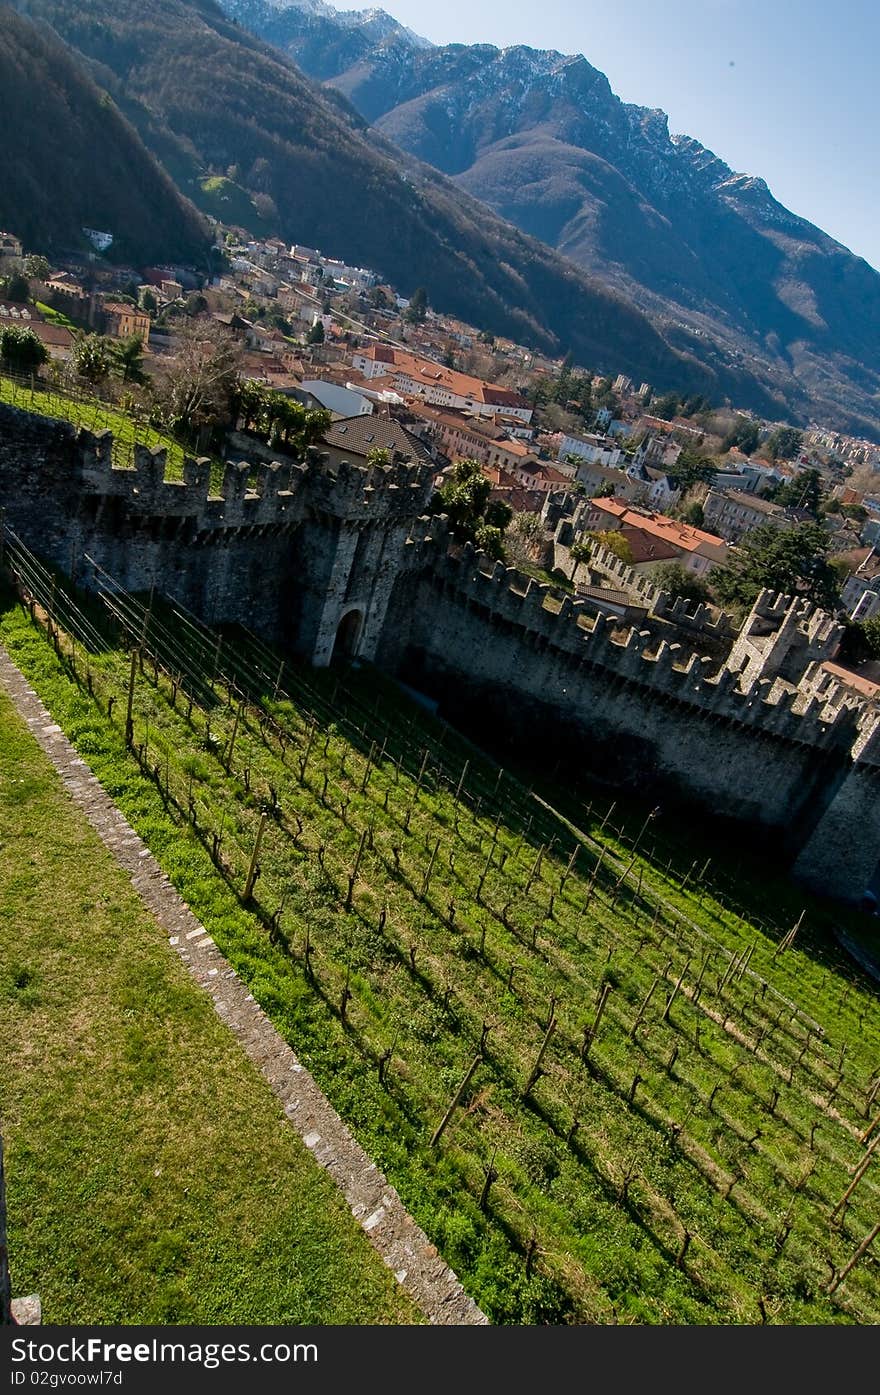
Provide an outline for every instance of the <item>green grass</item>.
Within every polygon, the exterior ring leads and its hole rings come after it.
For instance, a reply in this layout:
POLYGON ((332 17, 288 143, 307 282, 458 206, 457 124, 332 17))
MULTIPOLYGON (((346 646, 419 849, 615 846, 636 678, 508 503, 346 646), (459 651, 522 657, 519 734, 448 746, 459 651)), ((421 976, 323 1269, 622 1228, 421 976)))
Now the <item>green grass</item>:
POLYGON ((48 323, 73 330, 77 328, 73 321, 66 315, 62 312, 40 301, 35 301, 35 306, 42 316, 44 320, 48 323))
MULTIPOLYGON (((642 812, 585 808, 568 786, 540 791, 565 809, 567 821, 371 670, 327 674, 284 668, 282 693, 271 696, 278 660, 264 655, 270 678, 262 705, 231 700, 228 682, 255 647, 225 645, 212 703, 190 706, 163 671, 138 673, 134 693, 135 760, 120 737, 129 662, 121 651, 88 660, 59 657, 19 610, 9 609, 0 624, 4 642, 216 940, 476 1299, 496 1323, 875 1323, 880 1316, 877 1257, 870 1251, 832 1294, 825 1291, 875 1222, 880 1191, 870 1169, 840 1220, 831 1214, 865 1152, 860 1137, 880 1103, 870 1098, 880 1061, 880 1015, 876 986, 847 965, 826 935, 830 911, 782 879, 683 827, 630 852, 642 812), (490 1028, 486 1052, 437 1147, 430 1138, 473 1059, 484 1024, 490 1028), (241 896, 262 816, 267 810, 254 903, 241 896), (706 845, 714 856, 710 877, 687 871, 706 845), (780 953, 780 939, 806 909, 795 947, 780 953), (610 991, 594 1041, 586 1037, 606 984, 610 991)), ((192 630, 183 642, 195 666, 216 649, 192 630)))
POLYGON ((250 194, 241 186, 223 176, 208 176, 191 185, 191 196, 201 209, 215 217, 225 225, 243 227, 255 233, 267 233, 273 231, 273 226, 264 219, 257 209, 250 194))
POLYGON ((560 571, 551 571, 541 567, 530 561, 525 561, 517 561, 516 565, 520 571, 542 584, 546 584, 555 589, 570 592, 574 591, 574 583, 560 571))
MULTIPOLYGON (((166 479, 182 480, 186 449, 169 435, 95 398, 79 399, 57 390, 42 386, 32 388, 6 376, 0 375, 0 402, 40 415, 67 421, 96 433, 109 430, 113 436, 113 465, 117 468, 132 468, 134 464, 134 447, 136 443, 151 448, 162 448, 166 453, 166 479)), ((223 464, 215 461, 213 465, 211 489, 216 491, 222 478, 223 464)))
POLYGON ((351 1217, 343 1199, 284 1120, 280 1105, 186 972, 124 875, 63 791, 60 781, 4 695, 0 695, 0 1112, 6 1149, 10 1260, 14 1293, 40 1293, 44 1322, 65 1325, 91 1323, 407 1324, 422 1321, 351 1217))

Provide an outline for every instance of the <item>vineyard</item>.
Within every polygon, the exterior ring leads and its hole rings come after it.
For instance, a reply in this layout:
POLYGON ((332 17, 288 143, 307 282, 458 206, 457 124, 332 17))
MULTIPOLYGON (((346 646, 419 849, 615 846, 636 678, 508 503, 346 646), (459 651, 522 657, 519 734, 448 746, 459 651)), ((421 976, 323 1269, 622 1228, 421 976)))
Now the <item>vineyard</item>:
MULTIPOLYGON (((106 403, 96 396, 69 387, 62 389, 49 386, 38 378, 22 378, 0 373, 0 402, 26 412, 67 422, 96 434, 109 431, 112 435, 111 458, 114 469, 132 469, 135 464, 134 447, 138 445, 150 449, 160 449, 166 452, 166 479, 183 480, 186 448, 169 433, 158 429, 145 419, 137 416, 131 403, 122 408, 106 403)), ((223 476, 223 463, 213 458, 211 468, 211 491, 219 490, 223 476)))
POLYGON ((0 619, 2 641, 240 975, 493 1323, 787 1324, 874 1323, 880 1320, 880 1274, 874 1240, 880 1230, 880 1014, 876 987, 833 947, 827 911, 786 883, 727 885, 723 859, 697 858, 685 831, 659 833, 656 812, 629 814, 607 795, 591 804, 527 784, 496 764, 379 673, 356 665, 330 672, 299 669, 245 631, 215 633, 167 598, 131 596, 92 563, 96 595, 72 594, 12 537, 4 558, 17 586, 0 619))

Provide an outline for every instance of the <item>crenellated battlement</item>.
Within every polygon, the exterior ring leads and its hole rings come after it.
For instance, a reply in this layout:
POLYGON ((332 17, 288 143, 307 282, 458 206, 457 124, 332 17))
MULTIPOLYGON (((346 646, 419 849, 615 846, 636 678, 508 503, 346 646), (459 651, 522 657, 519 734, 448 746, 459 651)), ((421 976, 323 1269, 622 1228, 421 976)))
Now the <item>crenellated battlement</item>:
MULTIPOLYGON (((818 889, 857 898, 873 877, 880 852, 880 709, 875 692, 834 667, 842 626, 803 599, 762 592, 740 631, 709 608, 666 596, 607 549, 596 549, 593 559, 610 581, 642 602, 651 615, 634 628, 600 613, 571 591, 544 584, 469 547, 451 547, 446 518, 425 516, 435 470, 396 459, 386 464, 332 463, 316 448, 296 462, 218 463, 193 455, 169 463, 167 451, 138 445, 127 451, 128 469, 113 463, 121 453, 109 433, 95 433, 0 405, 0 505, 6 523, 46 562, 90 585, 87 557, 130 591, 162 590, 214 625, 241 623, 319 665, 347 653, 380 663, 437 695, 450 717, 480 712, 491 728, 557 753, 614 782, 772 832, 772 846, 818 889)), ((572 564, 563 506, 549 501, 557 533, 557 559, 572 564)))
MULTIPOLYGON (((610 678, 627 680, 656 695, 690 706, 718 720, 750 728, 754 732, 823 749, 848 749, 856 740, 859 721, 865 704, 851 697, 843 701, 809 687, 803 690, 774 683, 767 675, 756 676, 743 688, 736 670, 685 650, 680 644, 658 639, 651 631, 632 629, 622 636, 608 617, 589 615, 582 602, 486 556, 467 544, 439 559, 433 568, 436 581, 460 603, 483 610, 490 624, 518 627, 526 644, 552 650, 576 662, 605 669, 610 678)), ((787 619, 794 613, 812 635, 828 638, 830 618, 787 598, 769 598, 765 593, 760 599, 761 611, 787 619)), ((873 745, 861 744, 858 758, 880 763, 873 745)))
POLYGON ((433 473, 429 467, 402 461, 365 467, 345 461, 330 466, 328 454, 309 447, 304 460, 294 464, 225 462, 220 482, 210 458, 184 456, 182 477, 169 469, 166 448, 133 445, 134 467, 123 468, 113 465, 114 443, 111 432, 93 433, 81 428, 76 436, 82 483, 89 494, 122 500, 133 514, 168 519, 190 519, 198 530, 296 522, 305 503, 342 519, 414 518, 424 507, 433 473))
MULTIPOLYGON (((657 586, 648 574, 638 573, 615 553, 601 544, 593 542, 589 562, 581 565, 580 570, 600 573, 603 583, 607 582, 625 592, 636 602, 643 604, 653 616, 686 631, 720 643, 732 640, 738 632, 730 616, 702 602, 694 602, 680 596, 672 596, 657 586)), ((564 518, 558 525, 553 545, 554 567, 568 575, 572 573, 571 545, 575 540, 570 518, 564 518)))

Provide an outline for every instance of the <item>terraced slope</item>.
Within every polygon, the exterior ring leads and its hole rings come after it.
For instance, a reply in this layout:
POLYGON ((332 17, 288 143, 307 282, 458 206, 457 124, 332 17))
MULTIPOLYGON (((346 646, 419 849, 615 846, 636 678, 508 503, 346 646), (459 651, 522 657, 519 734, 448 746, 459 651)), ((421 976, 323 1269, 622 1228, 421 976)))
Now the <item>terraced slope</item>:
POLYGON ((21 588, 56 609, 55 644, 46 645, 44 610, 6 610, 0 635, 231 961, 493 1322, 875 1323, 880 1315, 877 1260, 869 1244, 879 1201, 874 1150, 880 1102, 880 1014, 875 987, 832 948, 825 911, 784 884, 752 885, 741 871, 733 902, 683 835, 660 848, 649 820, 627 821, 617 807, 569 809, 568 819, 374 674, 360 669, 323 675, 292 669, 248 635, 213 635, 175 605, 144 606, 102 577, 104 642, 91 642, 81 611, 31 568, 21 588), (125 748, 125 709, 132 674, 132 725, 125 748), (126 651, 132 640, 142 647, 144 670, 126 651))

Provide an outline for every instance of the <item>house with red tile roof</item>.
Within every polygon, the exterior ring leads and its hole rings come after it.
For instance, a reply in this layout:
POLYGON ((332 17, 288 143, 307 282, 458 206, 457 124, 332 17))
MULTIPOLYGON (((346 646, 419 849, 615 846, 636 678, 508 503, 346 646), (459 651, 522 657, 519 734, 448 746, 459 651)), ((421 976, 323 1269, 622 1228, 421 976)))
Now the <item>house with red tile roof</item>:
POLYGON ((723 539, 705 531, 649 510, 639 508, 611 497, 592 498, 582 516, 582 526, 587 531, 619 531, 629 544, 634 569, 645 571, 662 561, 676 561, 695 575, 704 575, 717 565, 726 562, 729 548, 723 539))
POLYGON ((509 389, 457 371, 444 365, 388 345, 378 344, 356 351, 352 357, 352 367, 369 378, 390 377, 397 391, 419 397, 431 405, 470 411, 479 416, 491 417, 500 412, 526 423, 531 421, 533 409, 521 395, 509 389))

